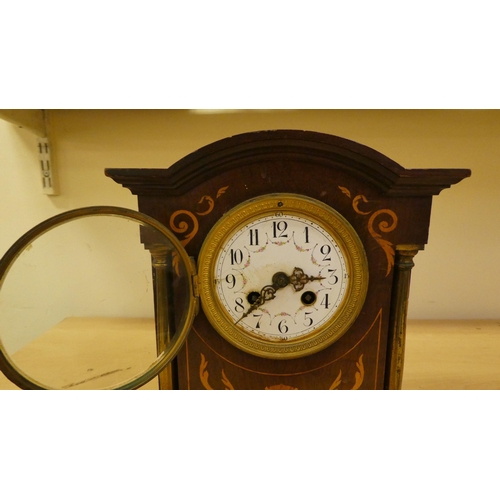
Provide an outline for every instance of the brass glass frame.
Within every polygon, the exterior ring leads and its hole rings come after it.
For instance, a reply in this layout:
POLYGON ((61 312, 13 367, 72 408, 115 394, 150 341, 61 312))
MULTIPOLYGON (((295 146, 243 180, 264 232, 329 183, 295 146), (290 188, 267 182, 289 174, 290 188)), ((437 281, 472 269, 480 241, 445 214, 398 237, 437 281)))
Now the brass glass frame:
MULTIPOLYGON (((155 289, 157 300, 157 305, 155 318, 157 335, 159 339, 168 339, 168 342, 162 342, 158 358, 142 373, 109 389, 135 389, 145 384, 160 373, 175 357, 183 345, 189 332, 197 310, 197 300, 194 296, 193 287, 193 277, 195 273, 193 264, 183 247, 173 233, 155 219, 136 211, 119 207, 101 206, 96 206, 77 209, 57 215, 37 225, 17 240, 0 260, 0 292, 8 272, 22 252, 38 238, 52 229, 68 222, 86 217, 101 216, 112 216, 131 220, 139 223, 146 228, 157 231, 166 238, 173 251, 179 258, 186 271, 186 286, 190 298, 188 307, 184 314, 184 323, 179 325, 177 331, 171 338, 168 330, 167 312, 165 308, 168 301, 166 294, 168 289, 163 280, 156 280, 155 289)), ((38 382, 16 367, 6 350, 0 336, 0 369, 8 379, 23 389, 56 389, 38 382)))

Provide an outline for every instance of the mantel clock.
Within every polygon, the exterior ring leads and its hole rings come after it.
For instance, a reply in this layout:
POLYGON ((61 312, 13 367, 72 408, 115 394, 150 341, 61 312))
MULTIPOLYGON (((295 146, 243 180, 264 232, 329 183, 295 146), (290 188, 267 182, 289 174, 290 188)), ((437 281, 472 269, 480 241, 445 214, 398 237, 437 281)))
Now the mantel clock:
MULTIPOLYGON (((160 389, 399 389, 402 379, 406 317, 413 257, 427 243, 432 197, 471 174, 467 169, 406 169, 380 153, 349 140, 315 132, 280 130, 247 133, 218 141, 190 154, 167 169, 107 169, 105 174, 137 195, 140 213, 162 224, 177 246, 161 245, 145 230, 141 230, 141 242, 151 252, 154 283, 164 283, 167 267, 174 276, 193 257, 195 264, 191 283, 177 286, 192 289, 192 301, 202 304, 182 339, 172 362, 160 366, 160 389)), ((170 315, 180 314, 169 301, 170 315)), ((171 325, 171 336, 179 326, 171 325)))

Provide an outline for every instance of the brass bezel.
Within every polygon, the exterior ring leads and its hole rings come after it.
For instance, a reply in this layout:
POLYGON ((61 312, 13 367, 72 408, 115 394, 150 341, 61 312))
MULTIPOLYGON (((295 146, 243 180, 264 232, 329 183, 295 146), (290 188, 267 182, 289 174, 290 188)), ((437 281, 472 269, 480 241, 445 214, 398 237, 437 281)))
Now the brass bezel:
POLYGON ((263 196, 246 201, 232 209, 217 222, 207 236, 200 252, 198 267, 200 283, 200 297, 204 313, 212 325, 221 336, 239 349, 256 356, 273 359, 291 359, 314 354, 335 342, 347 331, 360 313, 366 296, 368 285, 368 265, 364 248, 356 232, 346 219, 332 208, 320 201, 301 195, 284 193, 263 196), (278 212, 308 219, 324 228, 337 241, 343 252, 350 278, 344 298, 337 311, 327 323, 303 338, 284 342, 274 342, 258 338, 246 331, 241 324, 235 325, 233 320, 217 298, 215 283, 215 265, 218 254, 225 245, 238 230, 254 220, 277 213, 278 212))
MULTIPOLYGON (((184 344, 197 312, 197 301, 193 289, 192 277, 195 273, 192 262, 184 248, 174 234, 162 224, 153 218, 142 213, 132 210, 119 207, 105 206, 94 206, 81 208, 65 212, 44 221, 31 229, 17 240, 0 260, 0 290, 10 269, 23 251, 37 239, 52 229, 71 221, 94 216, 111 216, 130 220, 157 231, 165 237, 176 251, 187 273, 186 281, 191 299, 185 315, 185 322, 159 356, 146 370, 132 378, 114 386, 109 389, 135 389, 145 384, 161 372, 176 356, 184 344)), ((0 369, 7 378, 22 389, 59 389, 37 381, 16 366, 4 348, 0 337, 0 369)), ((156 323, 158 334, 163 334, 159 318, 157 316, 156 323)), ((161 289, 156 291, 160 297, 159 302, 164 303, 163 295, 165 291, 161 289)), ((165 312, 160 308, 158 316, 162 316, 165 312)))

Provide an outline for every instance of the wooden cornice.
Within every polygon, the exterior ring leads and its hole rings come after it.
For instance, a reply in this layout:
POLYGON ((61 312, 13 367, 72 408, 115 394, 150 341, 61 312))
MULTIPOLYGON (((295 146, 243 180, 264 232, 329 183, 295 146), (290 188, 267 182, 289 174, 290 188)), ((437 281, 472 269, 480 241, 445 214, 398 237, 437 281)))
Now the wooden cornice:
POLYGON ((137 195, 176 195, 183 194, 197 185, 215 176, 219 173, 238 167, 279 159, 307 163, 317 163, 345 171, 369 184, 380 191, 381 195, 392 196, 432 196, 471 175, 471 171, 467 169, 406 169, 386 156, 368 147, 344 138, 321 133, 296 130, 276 130, 246 133, 223 139, 208 145, 188 155, 168 168, 162 169, 135 168, 131 169, 106 169, 105 174, 137 195))

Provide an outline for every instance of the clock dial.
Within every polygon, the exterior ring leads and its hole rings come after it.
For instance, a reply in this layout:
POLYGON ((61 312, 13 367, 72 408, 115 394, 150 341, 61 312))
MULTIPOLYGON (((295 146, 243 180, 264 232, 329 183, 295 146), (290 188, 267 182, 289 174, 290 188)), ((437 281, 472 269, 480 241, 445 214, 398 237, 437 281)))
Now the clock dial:
POLYGON ((306 218, 278 212, 272 215, 257 218, 240 229, 224 244, 215 261, 216 291, 218 299, 234 322, 251 335, 273 342, 285 342, 305 337, 326 323, 335 313, 344 298, 349 279, 344 252, 333 237, 320 225, 306 218), (275 282, 281 276, 282 284, 275 282))
POLYGON ((236 346, 255 355, 273 358, 290 358, 303 356, 319 351, 339 338, 353 322, 360 310, 366 293, 368 277, 366 259, 362 245, 356 233, 345 219, 329 207, 315 200, 297 195, 283 194, 262 197, 246 202, 229 212, 210 232, 201 251, 199 260, 202 304, 207 317, 219 333, 236 346))

